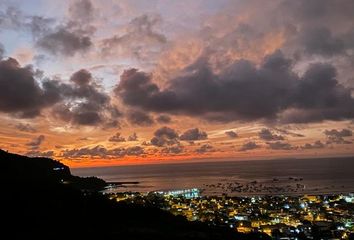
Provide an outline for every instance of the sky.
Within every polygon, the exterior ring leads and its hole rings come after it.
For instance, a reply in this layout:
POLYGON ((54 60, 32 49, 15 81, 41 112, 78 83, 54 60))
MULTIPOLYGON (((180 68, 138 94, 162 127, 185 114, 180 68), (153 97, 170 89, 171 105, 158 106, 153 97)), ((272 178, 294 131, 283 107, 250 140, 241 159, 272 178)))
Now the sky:
POLYGON ((20 154, 55 158, 72 167, 81 167, 198 161, 354 156, 354 100, 354 1, 348 0, 182 0, 178 1, 166 0, 0 0, 0 148, 20 154))

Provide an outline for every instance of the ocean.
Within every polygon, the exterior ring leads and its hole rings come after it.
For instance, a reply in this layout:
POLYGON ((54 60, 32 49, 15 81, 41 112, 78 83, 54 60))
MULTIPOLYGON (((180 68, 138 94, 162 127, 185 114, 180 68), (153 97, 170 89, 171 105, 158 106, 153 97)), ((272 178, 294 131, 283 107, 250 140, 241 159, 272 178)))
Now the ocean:
POLYGON ((343 158, 294 159, 261 160, 239 161, 222 161, 189 163, 161 164, 88 168, 76 168, 72 169, 72 174, 85 177, 90 176, 95 176, 103 179, 109 182, 123 182, 123 184, 107 190, 115 192, 125 192, 129 191, 142 193, 161 190, 171 190, 197 188, 201 190, 202 194, 210 196, 226 194, 230 196, 248 196, 269 194, 274 195, 330 194, 345 193, 354 192, 354 157, 347 157, 343 158))

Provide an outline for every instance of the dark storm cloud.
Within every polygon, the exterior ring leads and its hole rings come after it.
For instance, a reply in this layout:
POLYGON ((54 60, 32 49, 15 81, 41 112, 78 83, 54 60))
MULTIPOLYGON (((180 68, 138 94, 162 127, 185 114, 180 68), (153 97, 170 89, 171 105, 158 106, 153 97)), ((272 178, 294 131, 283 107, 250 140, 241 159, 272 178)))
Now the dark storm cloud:
POLYGON ((181 146, 172 146, 170 147, 166 147, 161 150, 161 153, 172 154, 179 154, 183 152, 184 148, 181 146))
POLYGON ((302 149, 320 149, 325 148, 325 144, 318 140, 319 141, 315 141, 312 145, 311 143, 307 143, 300 147, 302 149))
POLYGON ((280 133, 286 135, 288 135, 294 137, 305 137, 305 135, 294 132, 287 130, 279 128, 277 128, 273 129, 280 133))
POLYGON ((347 137, 352 136, 352 131, 349 129, 343 129, 339 131, 335 129, 331 129, 333 130, 325 130, 325 135, 332 137, 347 137))
POLYGON ((142 126, 150 126, 154 124, 154 122, 152 118, 147 114, 142 111, 138 111, 134 110, 129 112, 128 113, 127 117, 129 122, 135 125, 142 126))
POLYGON ((85 69, 81 69, 73 74, 70 79, 72 81, 76 84, 80 86, 89 85, 87 84, 91 81, 92 77, 91 73, 85 69))
POLYGON ((68 84, 55 81, 46 82, 47 89, 56 94, 60 95, 63 100, 53 108, 53 115, 64 121, 79 125, 97 126, 101 125, 105 128, 116 127, 120 125, 117 119, 121 117, 121 114, 115 106, 111 104, 110 96, 107 94, 93 81, 91 73, 84 69, 81 69, 73 74, 70 79, 73 84, 68 84))
POLYGON ((79 111, 74 114, 72 119, 73 121, 73 123, 81 125, 95 125, 101 122, 102 122, 101 116, 100 116, 98 112, 94 111, 97 109, 94 109, 92 110, 91 106, 89 106, 85 104, 81 105, 80 105, 77 107, 81 110, 76 109, 74 110, 79 111), (84 112, 79 112, 82 111, 84 112))
POLYGON ((191 141, 204 140, 208 138, 208 136, 206 132, 202 131, 197 128, 193 128, 195 129, 190 129, 185 131, 180 137, 180 140, 187 141, 191 141))
POLYGON ((26 31, 31 33, 36 46, 54 55, 72 56, 79 52, 85 52, 92 46, 91 35, 95 32, 95 28, 91 25, 95 12, 92 3, 88 0, 83 0, 79 1, 74 1, 69 7, 68 12, 70 13, 63 23, 53 18, 49 18, 42 16, 32 15, 28 15, 24 13, 19 9, 15 7, 9 7, 3 11, 0 10, 0 29, 8 29, 18 31, 26 31))
POLYGON ((315 21, 320 20, 336 17, 338 19, 333 19, 334 21, 338 20, 339 21, 345 19, 349 20, 351 16, 353 16, 354 5, 353 1, 349 0, 342 0, 338 1, 328 0, 302 0, 294 1, 290 0, 286 0, 282 2, 281 8, 290 10, 286 13, 291 13, 291 16, 298 19, 300 21, 312 23, 315 21))
POLYGON ((142 15, 132 20, 127 27, 126 33, 119 35, 115 35, 106 39, 104 39, 101 43, 102 52, 105 56, 110 55, 126 56, 135 58, 141 60, 148 61, 155 53, 160 51, 162 47, 166 42, 166 37, 162 34, 155 30, 156 25, 161 21, 160 17, 151 15, 142 15))
POLYGON ((349 129, 345 129, 339 130, 341 131, 334 129, 330 130, 325 130, 324 133, 327 137, 328 141, 326 142, 329 144, 333 143, 340 144, 351 144, 352 142, 345 139, 343 138, 348 137, 349 137, 353 135, 351 130, 349 129))
POLYGON ((315 28, 305 29, 302 33, 301 39, 301 43, 304 47, 307 54, 317 54, 327 56, 332 56, 338 54, 343 54, 347 47, 342 39, 343 38, 337 38, 332 34, 330 30, 324 27, 319 27, 315 28))
POLYGON ((91 35, 94 31, 94 27, 89 24, 93 17, 93 9, 90 1, 75 1, 69 8, 69 18, 63 23, 58 23, 56 19, 33 15, 27 15, 17 8, 13 7, 9 7, 4 11, 0 11, 0 29, 8 29, 18 31, 20 30, 32 33, 32 36, 35 41, 36 46, 52 54, 68 56, 72 56, 79 52, 85 52, 92 46, 91 35))
POLYGON ((136 133, 135 132, 130 135, 128 137, 127 141, 138 141, 138 137, 136 133))
POLYGON ((132 146, 134 147, 129 147, 125 149, 126 154, 125 152, 125 154, 129 156, 140 156, 144 154, 145 154, 144 149, 142 147, 138 146, 132 146))
POLYGON ((155 108, 163 110, 168 111, 169 105, 173 104, 173 99, 171 103, 170 97, 165 94, 161 93, 157 85, 151 82, 151 75, 143 72, 136 69, 130 69, 124 71, 120 78, 120 82, 114 90, 116 94, 120 96, 125 104, 133 106, 141 107, 147 110, 154 110, 155 108), (163 102, 167 100, 170 102, 163 102))
POLYGON ((83 53, 89 50, 94 45, 91 39, 96 29, 92 24, 92 20, 95 18, 96 10, 90 0, 79 0, 73 2, 68 8, 68 16, 65 22, 58 24, 52 23, 51 28, 47 28, 46 31, 42 31, 40 37, 36 39, 36 46, 54 55, 69 56, 73 56, 78 53, 83 53))
POLYGON ((21 131, 26 132, 34 133, 38 131, 37 130, 29 124, 27 124, 19 123, 15 125, 15 128, 21 131))
POLYGON ((32 150, 37 150, 45 139, 45 136, 43 135, 39 135, 39 136, 34 138, 29 142, 25 145, 30 146, 28 147, 32 150))
POLYGON ((35 79, 35 71, 29 67, 21 67, 15 59, 9 58, 9 59, 0 61, 0 111, 17 115, 19 117, 30 118, 38 116, 43 108, 51 106, 60 100, 60 96, 48 89, 45 83, 41 88, 35 79))
POLYGON ((213 152, 215 151, 214 147, 209 144, 203 144, 203 145, 196 149, 195 152, 199 154, 203 154, 209 152, 213 152))
POLYGON ((200 59, 194 64, 185 69, 183 74, 176 78, 171 80, 165 89, 160 89, 152 80, 152 75, 133 69, 127 70, 122 74, 120 82, 115 90, 116 95, 120 97, 125 104, 149 111, 200 116, 210 119, 225 121, 244 120, 276 120, 284 122, 309 122, 325 120, 340 120, 354 117, 354 100, 351 95, 350 89, 346 88, 337 81, 335 68, 328 64, 314 64, 310 65, 304 75, 300 77, 292 70, 292 63, 290 59, 285 58, 281 51, 277 51, 266 57, 261 65, 257 67, 249 61, 241 60, 236 61, 220 73, 214 74, 206 62, 200 59))
POLYGON ((167 115, 161 114, 163 115, 159 115, 156 119, 157 122, 159 123, 166 124, 171 122, 171 117, 167 115))
POLYGON ((98 107, 94 105, 92 105, 85 103, 79 103, 74 106, 70 104, 62 104, 58 105, 53 108, 53 112, 54 116, 64 121, 69 122, 73 124, 81 125, 94 126, 100 124, 103 120, 100 114, 100 111, 98 107))
POLYGON ((61 156, 67 158, 72 158, 91 157, 112 158, 120 158, 126 156, 140 156, 144 154, 145 153, 143 148, 139 146, 130 147, 124 148, 120 148, 108 149, 102 146, 98 145, 92 148, 87 147, 76 149, 67 149, 63 151, 62 150, 61 156))
POLYGON ((261 146, 257 144, 257 143, 253 141, 249 141, 249 142, 244 143, 239 150, 240 151, 246 151, 256 149, 261 147, 261 146))
POLYGON ((84 35, 78 32, 68 30, 64 28, 60 28, 44 36, 37 41, 36 45, 42 49, 47 51, 50 53, 55 55, 60 54, 67 56, 72 56, 79 52, 84 52, 88 50, 92 45, 91 39, 88 35, 84 35))
POLYGON ((166 145, 169 145, 170 143, 172 144, 176 143, 174 141, 170 142, 172 141, 167 140, 164 138, 153 137, 150 141, 151 145, 157 146, 158 147, 162 147, 166 145))
POLYGON ((178 138, 178 134, 177 133, 174 129, 167 127, 163 127, 159 129, 157 129, 154 133, 154 135, 157 137, 166 137, 168 139, 174 139, 178 138))
POLYGON ((275 150, 289 150, 296 149, 296 147, 295 147, 290 144, 286 142, 277 141, 275 142, 267 142, 268 145, 270 149, 275 150))
POLYGON ((154 132, 154 136, 150 141, 152 145, 160 147, 168 145, 171 145, 178 144, 178 134, 174 129, 167 127, 161 127, 154 132))
MULTIPOLYGON (((137 87, 125 88, 126 82, 116 89, 116 93, 126 104, 154 112, 200 116, 205 119, 225 121, 244 120, 275 120, 284 123, 302 123, 326 120, 335 120, 350 119, 354 117, 354 102, 350 90, 339 82, 334 66, 318 63, 308 66, 303 76, 292 70, 302 53, 309 55, 316 54, 326 58, 336 55, 349 57, 353 54, 354 40, 353 28, 354 6, 353 2, 345 0, 340 2, 326 1, 290 1, 271 2, 266 4, 275 15, 267 15, 268 11, 261 9, 255 9, 255 18, 238 27, 234 35, 228 34, 216 41, 206 40, 206 48, 200 59, 183 70, 178 77, 169 80, 163 89, 154 83, 152 76, 135 70, 126 80, 137 87), (277 31, 284 32, 285 42, 282 48, 290 56, 296 56, 292 60, 285 58, 279 51, 265 58, 259 67, 247 60, 231 61, 221 57, 227 64, 222 65, 216 74, 210 66, 210 58, 214 59, 226 55, 227 51, 238 47, 233 39, 244 38, 251 42, 271 32, 279 33, 277 31), (263 33, 260 28, 269 26, 263 33), (219 49, 225 49, 224 53, 219 49)), ((264 4, 260 0, 256 4, 264 4)), ((242 8, 239 3, 234 5, 242 8)), ((337 62, 332 63, 338 67, 337 62)))
POLYGON ((351 90, 346 88, 342 85, 339 84, 336 78, 336 69, 332 66, 328 64, 314 64, 307 70, 299 84, 296 92, 294 95, 294 106, 300 109, 309 110, 313 110, 308 117, 311 117, 315 120, 327 119, 338 120, 354 117, 354 100, 351 95, 351 90))
POLYGON ((101 146, 96 146, 92 148, 90 148, 86 147, 77 149, 69 149, 71 150, 65 149, 67 150, 62 151, 62 157, 69 158, 77 158, 87 156, 95 157, 97 156, 102 157, 106 157, 108 153, 108 151, 105 147, 101 146))
POLYGON ((230 138, 237 138, 238 136, 238 134, 236 132, 232 131, 226 131, 225 134, 230 138))
POLYGON ((280 135, 273 134, 269 129, 264 128, 264 129, 261 130, 258 134, 259 138, 263 140, 269 141, 284 140, 284 137, 280 135))
POLYGON ((351 58, 353 55, 352 50, 354 49, 353 36, 353 24, 352 20, 354 16, 354 6, 353 1, 349 0, 336 1, 326 0, 314 0, 308 1, 304 0, 294 1, 290 0, 281 1, 273 12, 277 13, 268 19, 279 24, 283 22, 283 26, 293 30, 288 31, 287 35, 289 46, 286 42, 284 48, 295 48, 297 52, 301 51, 304 55, 316 55, 322 57, 342 56, 351 58))
POLYGON ((124 142, 126 141, 124 137, 121 136, 121 133, 117 132, 116 134, 109 138, 109 141, 112 142, 124 142))

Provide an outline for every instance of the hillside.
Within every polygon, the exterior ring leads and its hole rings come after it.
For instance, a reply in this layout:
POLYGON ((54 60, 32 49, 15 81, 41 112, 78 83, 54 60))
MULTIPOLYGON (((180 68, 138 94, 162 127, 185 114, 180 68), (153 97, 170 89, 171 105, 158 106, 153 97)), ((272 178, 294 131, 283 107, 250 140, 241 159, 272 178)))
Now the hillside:
MULTIPOLYGON (((71 175, 68 167, 55 160, 44 158, 31 158, 0 151, 1 177, 1 190, 0 207, 1 217, 5 220, 1 227, 0 239, 144 239, 247 239, 266 239, 264 235, 247 235, 239 234, 229 229, 208 226, 201 223, 191 223, 181 217, 177 217, 159 209, 143 207, 130 204, 119 204, 94 191, 83 191, 79 184, 82 179, 71 175)), ((100 181, 94 178, 94 182, 100 181)))
POLYGON ((55 160, 49 158, 37 157, 32 158, 15 154, 9 153, 0 149, 0 179, 2 183, 23 187, 27 184, 33 183, 40 184, 47 184, 60 183, 69 185, 80 189, 91 190, 98 190, 104 187, 106 184, 104 180, 93 177, 85 178, 78 177, 71 174, 69 167, 55 160))

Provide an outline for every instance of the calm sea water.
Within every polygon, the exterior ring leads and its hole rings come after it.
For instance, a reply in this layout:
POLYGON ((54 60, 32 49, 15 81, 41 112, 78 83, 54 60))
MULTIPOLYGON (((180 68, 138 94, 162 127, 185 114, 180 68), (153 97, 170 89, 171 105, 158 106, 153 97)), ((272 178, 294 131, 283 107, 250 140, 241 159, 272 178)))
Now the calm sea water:
POLYGON ((80 168, 72 169, 73 174, 81 176, 97 176, 109 182, 140 182, 137 184, 124 184, 112 191, 123 191, 146 192, 160 190, 195 188, 202 189, 204 195, 218 195, 225 193, 238 196, 242 195, 285 194, 340 193, 354 192, 354 157, 346 158, 299 159, 268 160, 258 161, 234 161, 222 162, 190 163, 155 165, 124 166, 92 168, 80 168))

